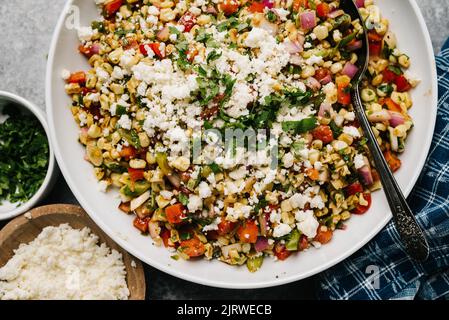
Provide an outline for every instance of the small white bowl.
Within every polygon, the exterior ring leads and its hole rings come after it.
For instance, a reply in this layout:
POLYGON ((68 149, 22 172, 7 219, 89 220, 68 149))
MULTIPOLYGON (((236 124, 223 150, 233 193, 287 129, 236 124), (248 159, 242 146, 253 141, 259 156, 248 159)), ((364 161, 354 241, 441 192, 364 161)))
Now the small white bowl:
POLYGON ((21 97, 11 93, 0 91, 0 107, 10 103, 20 109, 28 111, 38 119, 46 133, 47 139, 49 146, 49 161, 46 176, 41 186, 32 198, 26 202, 17 206, 17 203, 9 203, 8 201, 4 201, 0 206, 0 220, 7 220, 17 216, 30 210, 46 196, 53 186, 58 174, 58 170, 55 164, 54 152, 49 137, 49 131, 46 119, 45 113, 34 104, 21 97))

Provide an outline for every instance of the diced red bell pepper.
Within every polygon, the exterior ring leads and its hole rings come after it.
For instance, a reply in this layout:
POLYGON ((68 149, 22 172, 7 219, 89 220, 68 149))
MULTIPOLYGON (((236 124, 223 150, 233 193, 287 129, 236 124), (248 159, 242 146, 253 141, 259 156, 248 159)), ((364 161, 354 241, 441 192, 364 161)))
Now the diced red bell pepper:
POLYGON ((398 112, 402 112, 402 108, 395 102, 390 98, 386 98, 381 105, 385 104, 390 111, 398 112))
POLYGON ((356 194, 358 193, 362 193, 364 190, 362 185, 358 182, 354 182, 345 188, 345 192, 347 196, 351 196, 356 194))
POLYGON ((86 75, 84 71, 80 71, 71 74, 67 81, 70 83, 74 83, 83 84, 86 82, 86 75))
POLYGON ((250 221, 246 221, 243 225, 241 225, 237 231, 237 234, 241 242, 246 243, 256 243, 259 231, 259 230, 255 222, 251 220, 248 220, 250 221))
POLYGON ((198 239, 194 238, 189 240, 183 241, 181 242, 179 248, 180 246, 181 251, 190 257, 197 257, 202 256, 205 252, 205 247, 203 243, 198 239))
POLYGON ((148 44, 142 44, 138 47, 140 51, 143 55, 148 56, 148 52, 146 46, 147 46, 153 51, 156 56, 160 58, 164 58, 165 56, 165 50, 161 50, 160 47, 160 43, 152 43, 148 44))
POLYGON ((324 230, 323 230, 322 226, 319 226, 317 231, 317 235, 315 236, 314 240, 322 244, 326 244, 331 241, 333 234, 332 230, 331 230, 328 228, 324 230))
POLYGON ((218 235, 219 235, 223 236, 228 234, 235 229, 236 225, 236 223, 223 219, 222 220, 218 225, 218 229, 217 231, 218 235))
POLYGON ((381 52, 381 48, 382 48, 381 42, 369 42, 369 52, 371 56, 380 56, 381 52))
POLYGON ((137 153, 137 151, 134 147, 130 146, 123 146, 121 151, 119 152, 120 156, 124 158, 124 159, 128 161, 129 160, 132 158, 136 157, 137 153))
POLYGON ((320 140, 323 141, 324 144, 327 144, 333 141, 334 140, 333 133, 331 129, 328 125, 321 125, 317 127, 312 131, 313 138, 316 140, 320 140))
POLYGON ((264 12, 265 5, 261 2, 253 1, 249 7, 248 6, 248 11, 252 13, 260 13, 264 12))
POLYGON ((165 211, 166 216, 169 223, 174 224, 178 224, 183 223, 186 217, 184 213, 185 209, 183 205, 181 203, 177 203, 166 208, 165 211))
POLYGON ((305 9, 309 8, 309 5, 308 0, 294 0, 293 3, 293 10, 294 12, 298 12, 300 8, 305 8, 305 9))
POLYGON ((149 219, 147 218, 142 219, 138 217, 136 217, 133 222, 134 227, 141 231, 143 233, 147 233, 148 231, 148 225, 149 219))
POLYGON ((383 72, 383 80, 384 82, 391 83, 395 82, 398 76, 392 71, 390 69, 386 68, 383 72))
POLYGON ((385 153, 384 151, 384 156, 387 163, 392 171, 395 172, 401 167, 401 160, 395 155, 390 151, 386 151, 385 153))
POLYGON ((237 12, 239 8, 240 4, 237 0, 222 0, 224 1, 219 4, 219 9, 227 16, 231 15, 237 12))
POLYGON ((144 178, 144 170, 140 169, 138 169, 128 168, 128 171, 131 181, 134 182, 145 179, 144 178))
POLYGON ((119 10, 123 3, 123 0, 111 0, 107 2, 106 3, 104 6, 104 10, 107 16, 110 17, 115 14, 119 10))
POLYGON ((286 246, 284 244, 278 243, 277 243, 274 248, 274 253, 277 258, 282 261, 286 260, 291 254, 291 251, 287 250, 286 246))
POLYGON ((319 4, 318 3, 316 10, 317 10, 317 14, 321 19, 326 18, 330 11, 330 7, 328 3, 323 2, 319 4))
POLYGON ((397 91, 400 92, 406 92, 412 89, 412 87, 404 75, 397 76, 395 83, 397 87, 397 91))

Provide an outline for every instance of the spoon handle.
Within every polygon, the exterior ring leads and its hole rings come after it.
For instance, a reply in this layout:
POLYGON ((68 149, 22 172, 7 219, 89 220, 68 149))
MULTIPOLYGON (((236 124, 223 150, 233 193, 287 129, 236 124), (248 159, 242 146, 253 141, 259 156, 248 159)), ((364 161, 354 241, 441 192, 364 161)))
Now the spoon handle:
POLYGON ((377 142, 376 138, 372 130, 360 98, 359 90, 359 86, 355 85, 352 91, 352 100, 354 108, 364 133, 368 138, 367 144, 371 153, 374 163, 384 189, 385 194, 392 212, 395 225, 407 252, 411 257, 418 261, 424 261, 428 258, 429 252, 429 246, 422 229, 418 224, 413 213, 407 203, 405 198, 390 169, 377 142))

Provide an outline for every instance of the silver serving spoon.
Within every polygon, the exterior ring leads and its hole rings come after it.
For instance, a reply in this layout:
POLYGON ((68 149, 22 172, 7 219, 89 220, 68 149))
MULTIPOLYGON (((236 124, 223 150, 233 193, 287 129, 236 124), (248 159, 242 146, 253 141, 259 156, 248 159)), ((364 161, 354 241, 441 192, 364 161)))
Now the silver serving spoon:
POLYGON ((364 29, 364 35, 362 40, 363 46, 357 53, 358 58, 357 65, 359 69, 352 82, 353 86, 351 92, 353 107, 365 135, 368 139, 367 144, 371 153, 376 169, 378 173, 388 201, 396 228, 400 236, 407 253, 414 259, 418 261, 425 261, 429 255, 429 247, 423 231, 417 222, 413 213, 407 203, 405 198, 392 173, 383 155, 372 130, 360 98, 360 92, 359 85, 367 69, 369 60, 369 51, 367 31, 356 5, 352 0, 341 0, 340 5, 344 12, 350 15, 353 20, 359 19, 364 29))

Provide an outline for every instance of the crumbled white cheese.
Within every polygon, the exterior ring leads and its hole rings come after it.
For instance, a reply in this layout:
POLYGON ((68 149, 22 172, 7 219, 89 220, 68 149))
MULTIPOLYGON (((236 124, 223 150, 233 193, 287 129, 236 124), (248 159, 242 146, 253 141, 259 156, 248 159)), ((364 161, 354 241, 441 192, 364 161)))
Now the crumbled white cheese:
POLYGON ((189 212, 194 213, 197 211, 202 209, 203 204, 202 200, 199 196, 195 195, 190 195, 189 197, 189 201, 187 207, 189 211, 189 212))
POLYGON ((357 154, 354 158, 354 165, 357 170, 360 169, 365 166, 365 163, 363 155, 359 154, 357 154))
POLYGON ((309 238, 313 238, 316 236, 319 225, 318 221, 316 219, 312 210, 307 210, 305 211, 298 211, 295 216, 295 219, 298 221, 297 226, 299 230, 300 231, 309 238))
POLYGON ((97 245, 99 238, 87 228, 80 230, 74 229, 67 224, 56 227, 50 227, 44 228, 37 238, 28 244, 21 244, 14 255, 0 271, 0 299, 7 300, 52 300, 56 299, 71 300, 127 299, 130 295, 126 281, 126 270, 120 253, 107 247, 105 244, 97 245))
POLYGON ((202 230, 205 232, 209 231, 218 230, 218 225, 220 224, 221 220, 220 216, 219 218, 218 216, 211 224, 204 226, 202 230))
POLYGON ((132 122, 128 115, 122 115, 118 121, 119 122, 117 122, 120 127, 127 130, 130 130, 132 125, 132 122))
POLYGON ((292 231, 292 228, 287 224, 281 223, 274 228, 273 233, 273 237, 278 238, 288 234, 292 231))
POLYGON ((360 138, 361 136, 360 132, 359 131, 356 127, 352 126, 345 126, 343 129, 343 131, 344 133, 349 135, 353 137, 354 138, 360 138))

